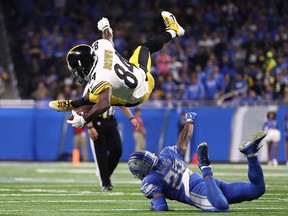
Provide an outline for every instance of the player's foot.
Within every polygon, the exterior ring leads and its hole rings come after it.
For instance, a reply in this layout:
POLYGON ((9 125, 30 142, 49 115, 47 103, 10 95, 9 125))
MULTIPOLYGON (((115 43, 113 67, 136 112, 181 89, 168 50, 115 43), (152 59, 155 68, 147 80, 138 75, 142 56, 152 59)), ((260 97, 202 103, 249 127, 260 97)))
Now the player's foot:
POLYGON ((272 161, 272 165, 274 166, 278 166, 278 162, 277 159, 274 158, 272 161))
POLYGON ((110 185, 108 186, 104 186, 102 187, 102 191, 112 191, 113 187, 114 186, 110 185))
POLYGON ((199 144, 197 148, 198 161, 198 165, 201 170, 205 168, 210 167, 210 164, 211 162, 209 158, 208 151, 208 146, 206 142, 203 142, 199 144))
POLYGON ((174 15, 167 11, 162 11, 162 13, 161 14, 164 21, 165 27, 166 25, 166 30, 173 30, 175 31, 177 36, 181 36, 184 35, 185 31, 178 23, 174 15))
POLYGON ((248 157, 254 157, 256 156, 258 151, 262 146, 259 147, 259 145, 262 139, 266 136, 266 132, 264 131, 259 131, 252 134, 252 135, 248 141, 241 143, 238 147, 239 151, 248 157))
POLYGON ((61 112, 72 111, 74 109, 72 105, 71 104, 71 100, 57 100, 49 102, 49 107, 54 110, 57 111, 61 112))

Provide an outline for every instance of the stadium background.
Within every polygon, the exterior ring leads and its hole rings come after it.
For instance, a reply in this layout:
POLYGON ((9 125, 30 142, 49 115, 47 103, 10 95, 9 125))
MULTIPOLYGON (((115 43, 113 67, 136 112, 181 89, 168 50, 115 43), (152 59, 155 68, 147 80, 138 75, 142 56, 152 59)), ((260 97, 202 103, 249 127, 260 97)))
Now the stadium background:
MULTIPOLYGON (((79 97, 83 88, 71 79, 66 66, 65 55, 73 45, 81 43, 91 43, 100 36, 96 26, 99 19, 103 16, 108 17, 114 30, 114 38, 116 49, 124 56, 128 58, 138 43, 163 30, 160 13, 164 9, 173 12, 186 30, 186 36, 178 39, 166 46, 163 51, 153 56, 153 75, 156 81, 156 88, 150 100, 142 106, 144 122, 148 132, 148 149, 157 152, 163 146, 175 144, 178 132, 177 123, 182 110, 194 110, 199 113, 195 135, 192 140, 191 155, 195 150, 195 145, 204 140, 211 145, 211 157, 213 161, 232 161, 237 162, 243 160, 235 147, 253 131, 261 129, 268 110, 276 110, 282 137, 279 147, 279 161, 284 163, 284 116, 287 111, 288 92, 287 57, 288 52, 287 11, 288 2, 277 0, 250 1, 245 3, 239 0, 215 1, 186 0, 172 1, 148 1, 126 0, 115 1, 59 0, 52 1, 20 0, 0 1, 0 26, 1 30, 0 57, 1 90, 0 115, 1 122, 0 129, 0 160, 58 160, 61 154, 70 153, 72 149, 72 134, 70 126, 66 128, 65 118, 67 114, 53 112, 47 109, 47 104, 51 99, 79 97)), ((125 161, 134 149, 131 124, 118 111, 119 128, 123 138, 123 153, 122 160, 125 161)), ((261 160, 266 161, 265 151, 261 151, 261 160)))

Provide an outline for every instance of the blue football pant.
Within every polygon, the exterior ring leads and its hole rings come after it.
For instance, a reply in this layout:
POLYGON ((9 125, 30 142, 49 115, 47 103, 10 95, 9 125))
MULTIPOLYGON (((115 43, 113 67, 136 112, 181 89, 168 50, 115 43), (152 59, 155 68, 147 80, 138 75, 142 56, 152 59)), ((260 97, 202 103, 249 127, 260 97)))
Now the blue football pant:
MULTIPOLYGON (((244 201, 250 201, 258 198, 265 193, 265 184, 264 179, 263 172, 257 157, 248 158, 248 177, 251 182, 238 182, 228 183, 213 177, 201 181, 196 184, 194 180, 194 185, 190 195, 194 197, 192 200, 195 206, 202 209, 204 211, 227 211, 229 208, 229 204, 240 203, 244 201), (212 206, 209 206, 205 201, 205 199, 208 199, 212 206), (199 201, 197 204, 195 200, 199 201), (210 208, 213 206, 215 208, 210 208)), ((194 174, 195 180, 198 178, 194 174)), ((191 182, 193 186, 193 179, 191 182)))
POLYGON ((218 186, 227 200, 229 204, 240 203, 244 201, 250 201, 258 198, 265 193, 265 184, 264 179, 263 172, 257 157, 252 157, 254 158, 247 158, 248 160, 248 177, 250 181, 251 182, 241 182, 227 183, 223 181, 215 179, 215 181, 218 186))

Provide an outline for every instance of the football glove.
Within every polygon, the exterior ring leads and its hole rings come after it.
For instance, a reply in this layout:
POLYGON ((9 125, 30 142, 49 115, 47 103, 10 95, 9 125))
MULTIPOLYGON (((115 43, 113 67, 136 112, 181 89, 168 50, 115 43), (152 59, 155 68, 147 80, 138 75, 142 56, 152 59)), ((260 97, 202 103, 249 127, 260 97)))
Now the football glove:
POLYGON ((86 122, 84 118, 82 118, 84 117, 79 115, 73 110, 72 109, 73 120, 67 120, 67 124, 68 123, 72 125, 72 127, 78 128, 82 128, 85 124, 86 122))
POLYGON ((193 112, 189 112, 185 114, 185 121, 186 123, 189 122, 193 123, 195 120, 197 116, 197 113, 193 112))
POLYGON ((108 19, 104 17, 100 20, 99 19, 97 26, 100 31, 104 31, 106 28, 110 28, 110 24, 108 19))

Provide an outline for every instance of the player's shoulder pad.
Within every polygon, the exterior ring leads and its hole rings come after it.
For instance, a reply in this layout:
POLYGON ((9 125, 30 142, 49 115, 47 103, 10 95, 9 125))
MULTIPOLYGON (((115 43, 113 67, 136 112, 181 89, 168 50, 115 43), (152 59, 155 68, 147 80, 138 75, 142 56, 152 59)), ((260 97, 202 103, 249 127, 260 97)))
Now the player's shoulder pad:
POLYGON ((160 153, 160 155, 165 155, 163 156, 169 157, 171 155, 171 151, 172 152, 176 154, 181 154, 178 147, 175 145, 171 146, 169 146, 164 148, 160 153))

